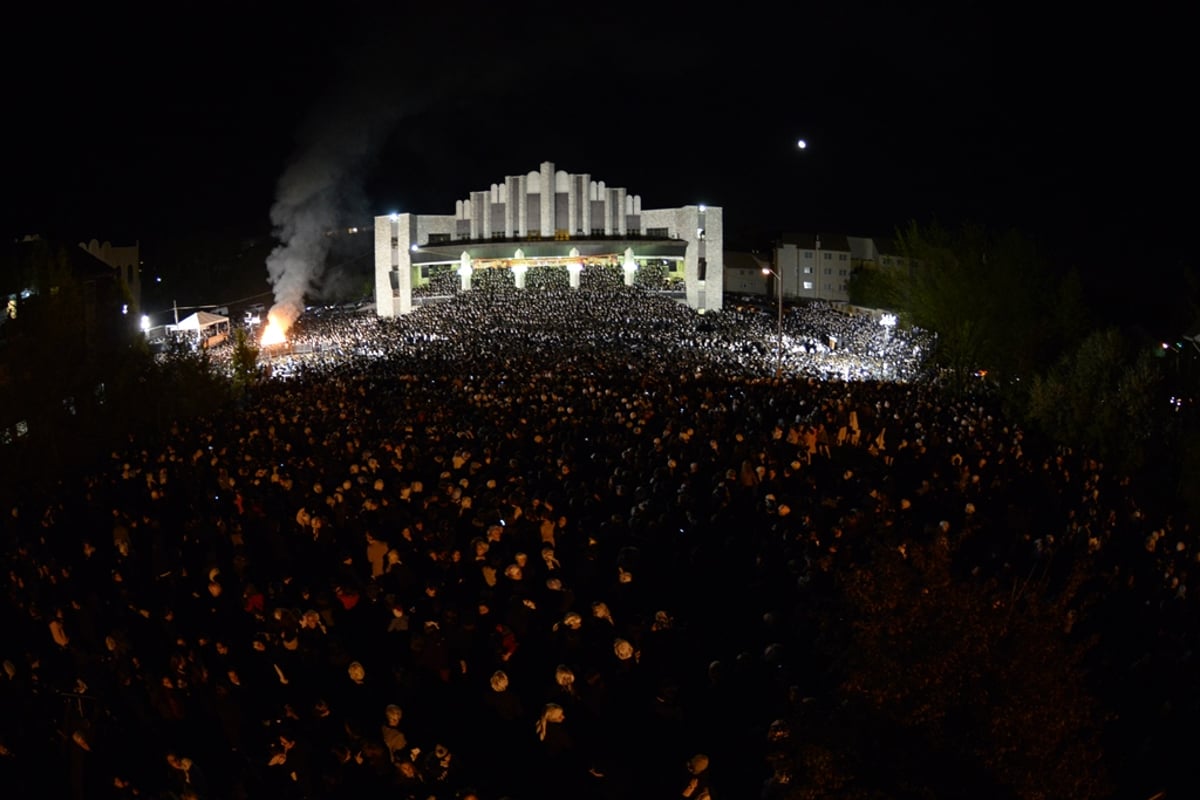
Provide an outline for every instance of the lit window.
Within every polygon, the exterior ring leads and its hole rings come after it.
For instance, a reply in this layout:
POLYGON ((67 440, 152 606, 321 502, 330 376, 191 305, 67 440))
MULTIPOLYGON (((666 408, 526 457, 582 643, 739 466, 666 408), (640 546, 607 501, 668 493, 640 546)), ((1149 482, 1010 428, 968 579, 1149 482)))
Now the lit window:
POLYGON ((812 266, 805 266, 803 269, 803 273, 806 274, 812 274, 813 269, 812 266))
POLYGON ((813 283, 810 281, 803 281, 803 289, 810 292, 813 288, 813 283))

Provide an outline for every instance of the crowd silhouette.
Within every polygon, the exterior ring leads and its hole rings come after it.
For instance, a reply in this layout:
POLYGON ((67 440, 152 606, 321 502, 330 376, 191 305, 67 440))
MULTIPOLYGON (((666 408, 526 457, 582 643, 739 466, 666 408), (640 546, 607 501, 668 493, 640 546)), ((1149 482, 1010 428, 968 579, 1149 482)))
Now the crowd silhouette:
POLYGON ((778 381, 775 310, 748 304, 702 315, 659 293, 609 280, 574 289, 485 285, 393 320, 334 310, 304 314, 292 328, 287 351, 263 352, 261 379, 220 415, 178 420, 154 438, 130 439, 101 469, 6 508, 0 732, 0 766, 8 797, 302 798, 765 797, 790 777, 767 755, 818 688, 804 667, 805 632, 793 623, 797 592, 857 557, 884 525, 899 542, 938 534, 972 538, 972 569, 1020 573, 1047 554, 1070 551, 1122 569, 1120 580, 1156 608, 1183 604, 1195 555, 1191 527, 1143 509, 1137 489, 1084 454, 1037 445, 984 398, 946 395, 926 362, 935 337, 817 304, 788 309, 778 381))

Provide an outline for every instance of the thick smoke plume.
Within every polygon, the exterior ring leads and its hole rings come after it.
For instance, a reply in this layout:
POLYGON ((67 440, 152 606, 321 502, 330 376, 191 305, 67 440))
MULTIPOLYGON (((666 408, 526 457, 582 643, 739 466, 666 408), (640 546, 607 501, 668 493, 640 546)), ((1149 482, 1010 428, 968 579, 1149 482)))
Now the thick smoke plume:
MULTIPOLYGON (((415 43, 405 50, 398 50, 391 28, 381 21, 367 41, 355 41, 346 51, 352 54, 335 93, 317 110, 299 136, 296 154, 279 180, 271 217, 278 244, 266 261, 275 300, 270 316, 284 333, 304 310, 306 297, 319 292, 332 276, 326 275, 326 262, 333 240, 329 233, 361 223, 367 212, 363 184, 365 170, 373 165, 377 151, 402 115, 408 118, 454 102, 464 105, 521 84, 509 62, 474 62, 471 55, 485 52, 483 44, 496 34, 494 28, 463 28, 456 34, 463 42, 456 70, 444 70, 436 56, 440 45, 415 43)), ((456 21, 458 10, 447 6, 445 24, 456 21)))
POLYGON ((285 332, 305 310, 305 298, 320 290, 334 233, 362 219, 350 220, 350 214, 364 214, 363 183, 365 169, 372 164, 378 148, 399 117, 390 96, 366 91, 367 83, 353 80, 342 83, 350 89, 333 97, 317 109, 298 136, 296 153, 278 181, 275 201, 270 214, 277 245, 267 259, 266 265, 275 300, 269 316, 285 332))

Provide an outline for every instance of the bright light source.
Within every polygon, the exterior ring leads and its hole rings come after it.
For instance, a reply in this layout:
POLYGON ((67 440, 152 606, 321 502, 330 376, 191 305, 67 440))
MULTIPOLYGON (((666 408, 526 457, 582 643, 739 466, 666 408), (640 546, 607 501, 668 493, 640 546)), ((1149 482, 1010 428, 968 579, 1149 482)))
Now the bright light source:
POLYGON ((765 267, 761 270, 763 275, 769 275, 771 274, 771 270, 765 267))
POLYGON ((390 220, 394 222, 398 220, 398 213, 393 211, 389 215, 390 220))
POLYGON ((122 307, 121 311, 122 315, 127 315, 128 313, 128 304, 123 304, 122 307))
POLYGON ((414 252, 418 251, 418 245, 414 243, 410 247, 410 252, 414 252))
POLYGON ((150 327, 150 318, 146 315, 142 315, 140 323, 141 330, 148 331, 150 327))
POLYGON ((883 314, 880 319, 880 325, 890 328, 895 327, 897 323, 897 318, 895 314, 883 314))
POLYGON ((260 341, 263 346, 269 346, 278 345, 286 343, 286 331, 283 321, 268 313, 268 324, 264 330, 260 341))
POLYGON ((706 211, 706 207, 704 204, 700 204, 699 207, 699 211, 702 212, 706 211))
POLYGON ((802 150, 807 148, 807 142, 803 139, 799 139, 797 143, 797 147, 802 150))

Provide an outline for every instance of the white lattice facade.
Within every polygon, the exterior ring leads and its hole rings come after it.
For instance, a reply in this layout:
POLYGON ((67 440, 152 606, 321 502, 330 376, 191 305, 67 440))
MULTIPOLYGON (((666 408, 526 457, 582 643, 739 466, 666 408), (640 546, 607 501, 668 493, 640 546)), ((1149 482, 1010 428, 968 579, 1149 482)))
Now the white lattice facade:
POLYGON ((623 187, 611 187, 587 174, 575 174, 555 169, 553 162, 543 162, 538 170, 514 176, 456 202, 455 213, 443 215, 389 214, 375 218, 376 311, 380 316, 400 316, 413 310, 412 291, 435 271, 454 268, 461 278, 461 290, 470 290, 472 274, 479 269, 512 269, 517 288, 523 288, 523 277, 528 267, 566 267, 572 286, 578 286, 580 272, 594 266, 620 267, 628 284, 634 283, 637 271, 651 265, 664 270, 690 307, 702 312, 721 309, 723 296, 722 209, 699 205, 670 209, 643 209, 640 196, 631 194, 623 187))

